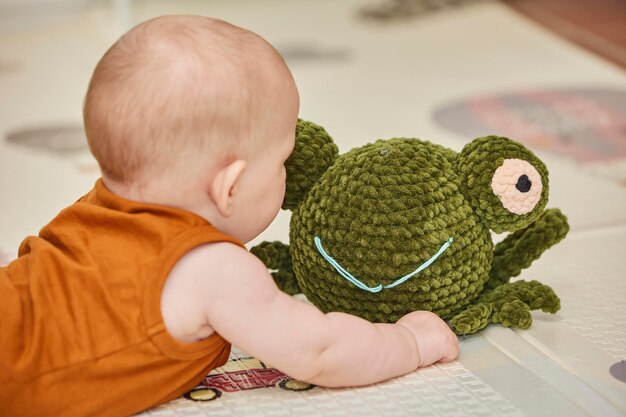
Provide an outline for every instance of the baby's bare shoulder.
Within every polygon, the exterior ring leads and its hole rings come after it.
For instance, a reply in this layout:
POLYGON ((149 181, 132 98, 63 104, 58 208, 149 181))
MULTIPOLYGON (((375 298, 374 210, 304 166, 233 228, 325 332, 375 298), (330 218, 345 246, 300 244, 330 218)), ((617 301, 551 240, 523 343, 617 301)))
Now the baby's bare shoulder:
POLYGON ((260 266, 263 271, 267 271, 261 261, 247 250, 235 244, 227 242, 217 242, 199 246, 191 250, 180 259, 169 274, 168 281, 175 279, 190 280, 198 280, 205 282, 213 278, 218 278, 225 275, 238 274, 243 269, 256 269, 260 266))
POLYGON ((266 268, 256 257, 240 246, 225 242, 219 242, 200 246, 191 250, 178 261, 168 275, 161 296, 161 310, 165 326, 173 337, 179 340, 189 342, 207 337, 214 332, 208 323, 210 307, 231 297, 243 288, 260 290, 265 282, 269 290, 273 288, 273 281, 267 279, 269 275, 266 268))

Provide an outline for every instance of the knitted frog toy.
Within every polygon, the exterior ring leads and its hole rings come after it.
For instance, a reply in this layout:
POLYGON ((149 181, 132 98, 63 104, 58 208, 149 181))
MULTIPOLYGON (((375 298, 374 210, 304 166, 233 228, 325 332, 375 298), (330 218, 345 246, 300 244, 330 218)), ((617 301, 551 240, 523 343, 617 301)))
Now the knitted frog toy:
POLYGON ((532 323, 531 309, 554 313, 560 309, 560 301, 551 288, 536 281, 509 281, 535 260, 547 249, 564 238, 569 229, 566 217, 557 209, 544 210, 548 199, 548 172, 543 162, 524 146, 507 138, 494 136, 478 138, 466 145, 460 153, 432 143, 412 138, 381 140, 352 150, 340 156, 332 139, 322 127, 300 120, 297 126, 295 148, 287 163, 287 186, 283 208, 292 210, 289 246, 279 242, 264 242, 251 250, 273 271, 274 279, 282 290, 290 294, 304 293, 309 301, 325 312, 342 311, 376 322, 394 322, 413 310, 429 310, 446 320, 457 334, 473 333, 492 323, 527 329, 532 323), (512 232, 494 248, 490 232, 512 232))

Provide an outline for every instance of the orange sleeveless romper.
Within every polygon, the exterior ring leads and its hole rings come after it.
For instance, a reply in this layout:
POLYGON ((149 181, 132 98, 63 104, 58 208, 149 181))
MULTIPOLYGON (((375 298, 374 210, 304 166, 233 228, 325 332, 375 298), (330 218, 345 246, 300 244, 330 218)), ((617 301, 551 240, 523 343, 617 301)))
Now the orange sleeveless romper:
POLYGON ((93 190, 61 213, 40 231, 39 237, 27 237, 20 246, 18 259, 0 269, 0 416, 103 416, 130 415, 178 397, 193 387, 212 369, 226 363, 231 346, 217 334, 196 343, 179 343, 166 332, 160 310, 161 291, 168 274, 178 260, 193 247, 212 242, 230 242, 243 246, 240 242, 219 232, 203 218, 180 209, 139 203, 123 199, 107 190, 99 179, 93 190))

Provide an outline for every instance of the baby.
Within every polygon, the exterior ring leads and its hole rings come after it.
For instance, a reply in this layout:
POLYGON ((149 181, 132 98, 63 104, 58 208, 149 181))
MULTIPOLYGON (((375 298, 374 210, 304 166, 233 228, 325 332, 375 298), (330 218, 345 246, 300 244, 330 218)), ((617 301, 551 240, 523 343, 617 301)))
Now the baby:
POLYGON ((0 415, 57 415, 61 416, 130 415, 173 399, 194 387, 209 370, 226 363, 231 343, 296 379, 327 387, 366 385, 398 376, 433 363, 454 360, 458 353, 457 339, 442 320, 432 313, 420 311, 408 314, 394 324, 375 324, 344 313, 325 313, 278 290, 265 266, 243 246, 266 228, 278 213, 285 193, 285 161, 292 151, 300 98, 291 74, 279 53, 258 35, 219 20, 194 16, 166 16, 138 25, 113 45, 96 66, 84 103, 85 130, 91 150, 103 173, 92 190, 46 225, 37 237, 28 237, 20 246, 18 259, 0 270, 0 415))

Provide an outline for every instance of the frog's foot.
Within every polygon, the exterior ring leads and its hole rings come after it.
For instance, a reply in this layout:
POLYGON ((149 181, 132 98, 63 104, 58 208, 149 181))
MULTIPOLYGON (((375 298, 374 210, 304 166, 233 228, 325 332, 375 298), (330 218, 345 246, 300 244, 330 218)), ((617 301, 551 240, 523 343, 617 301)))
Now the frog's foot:
POLYGON ((518 276, 524 268, 529 267, 533 261, 539 258, 543 252, 563 239, 569 231, 569 227, 566 216, 558 209, 549 209, 544 211, 535 223, 506 237, 503 241, 497 244, 494 250, 494 257, 491 269, 489 281, 486 283, 486 287, 492 289, 507 282, 512 277, 518 276))
POLYGON ((490 323, 500 323, 507 327, 528 328, 532 323, 531 310, 540 309, 545 312, 554 313, 560 309, 560 300, 549 286, 542 284, 537 281, 516 281, 516 282, 504 284, 482 295, 475 304, 455 316, 449 323, 456 334, 467 334, 475 332, 485 327, 490 323))
POLYGON ((529 328, 532 323, 532 317, 529 305, 518 299, 512 299, 510 300, 504 300, 494 303, 494 313, 491 318, 492 323, 499 323, 506 327, 515 327, 525 329, 529 328))
POLYGON ((500 323, 507 327, 516 327, 526 329, 532 324, 532 318, 529 306, 520 300, 512 298, 496 301, 498 302, 480 302, 470 307, 453 318, 450 322, 450 326, 455 333, 461 335, 470 334, 478 331, 484 328, 491 323, 500 323))
POLYGON ((263 242, 251 249, 250 252, 259 258, 265 265, 268 269, 272 270, 271 274, 280 290, 288 294, 293 295, 301 293, 299 286, 292 268, 292 263, 288 245, 276 241, 274 242, 263 242))
POLYGON ((469 307, 465 310, 453 317, 450 321, 450 326, 455 333, 459 335, 462 335, 474 333, 484 328, 490 323, 493 311, 493 307, 492 303, 479 303, 469 307))
POLYGON ((558 297, 550 287, 537 281, 518 281, 502 285, 480 297, 479 300, 483 302, 491 302, 493 305, 493 314, 490 320, 495 323, 500 323, 507 327, 515 327, 524 329, 529 328, 532 323, 532 319, 531 310, 535 310, 540 309, 545 312, 554 313, 560 309, 560 301, 558 297))
POLYGON ((556 313, 560 308, 560 300, 551 287, 534 280, 530 281, 521 280, 512 283, 508 283, 500 286, 491 291, 489 291, 479 297, 479 302, 493 302, 498 303, 516 300, 519 300, 527 305, 530 310, 535 310, 540 309, 545 312, 552 313, 556 313))
POLYGON ((509 300, 502 300, 498 302, 488 302, 475 304, 453 318, 450 322, 450 326, 455 333, 461 335, 470 334, 478 331, 484 328, 491 323, 500 323, 507 327, 516 327, 526 329, 532 324, 532 318, 529 306, 520 300, 514 299, 509 300))

